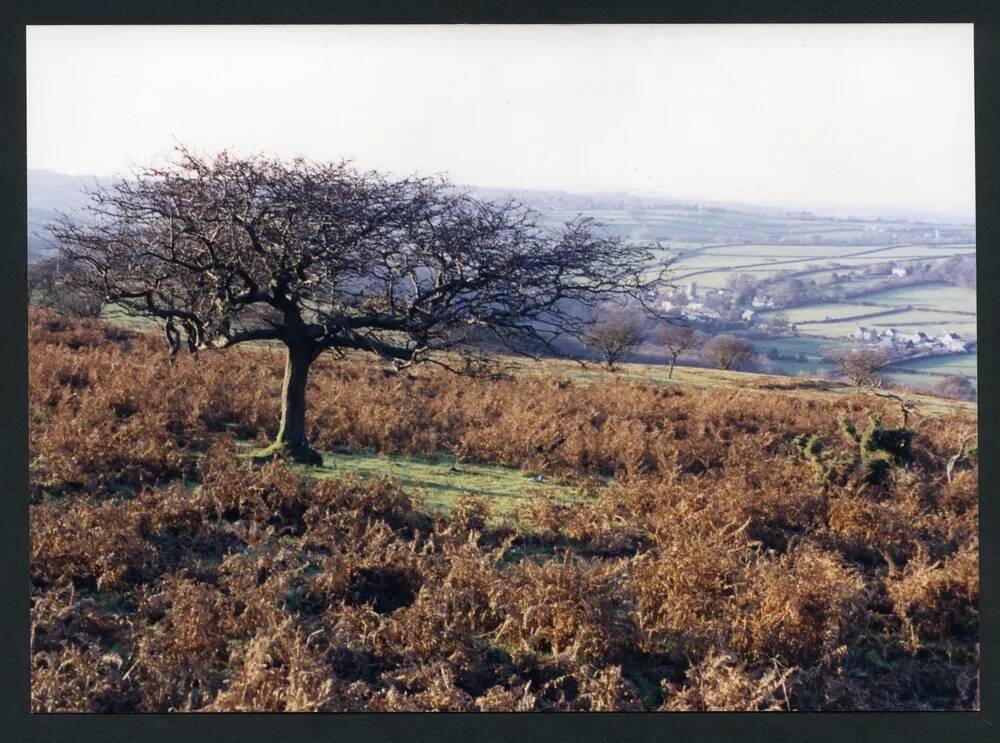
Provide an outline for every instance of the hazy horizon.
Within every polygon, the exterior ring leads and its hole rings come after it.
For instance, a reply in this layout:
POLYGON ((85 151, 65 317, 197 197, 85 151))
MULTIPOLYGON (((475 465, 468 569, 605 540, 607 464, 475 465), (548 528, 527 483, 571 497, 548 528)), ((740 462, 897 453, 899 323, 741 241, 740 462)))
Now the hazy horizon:
POLYGON ((828 211, 923 212, 975 220, 972 24, 910 25, 860 25, 277 27, 28 27, 28 168, 78 176, 113 176, 166 156, 177 142, 206 153, 228 148, 238 152, 353 160, 358 167, 402 172, 443 173, 464 186, 575 192, 624 192, 646 197, 828 211))

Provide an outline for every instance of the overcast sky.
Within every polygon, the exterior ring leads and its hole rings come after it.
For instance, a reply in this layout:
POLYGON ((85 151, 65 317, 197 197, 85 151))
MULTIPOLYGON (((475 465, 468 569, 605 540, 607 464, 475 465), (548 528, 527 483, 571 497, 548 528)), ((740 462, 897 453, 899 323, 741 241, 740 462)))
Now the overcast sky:
POLYGON ((457 183, 514 188, 625 191, 685 198, 810 207, 826 205, 911 208, 972 216, 974 212, 973 34, 971 25, 724 25, 671 26, 175 27, 29 27, 27 34, 28 167, 74 174, 114 175, 167 155, 176 141, 206 153, 222 149, 324 159, 352 159, 359 166, 408 173, 446 172, 457 183))

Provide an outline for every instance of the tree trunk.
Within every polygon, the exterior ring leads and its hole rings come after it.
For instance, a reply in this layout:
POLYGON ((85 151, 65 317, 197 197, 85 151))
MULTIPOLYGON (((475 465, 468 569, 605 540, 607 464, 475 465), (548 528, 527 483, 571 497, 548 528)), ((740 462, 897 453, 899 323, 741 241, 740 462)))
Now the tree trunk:
POLYGON ((677 359, 677 355, 672 355, 668 373, 668 379, 672 379, 672 376, 677 359))
POLYGON ((305 416, 306 406, 306 392, 309 368, 316 355, 316 348, 311 343, 289 343, 287 347, 286 364, 282 390, 282 412, 281 421, 274 448, 298 461, 314 462, 318 458, 318 454, 309 448, 306 432, 305 416))

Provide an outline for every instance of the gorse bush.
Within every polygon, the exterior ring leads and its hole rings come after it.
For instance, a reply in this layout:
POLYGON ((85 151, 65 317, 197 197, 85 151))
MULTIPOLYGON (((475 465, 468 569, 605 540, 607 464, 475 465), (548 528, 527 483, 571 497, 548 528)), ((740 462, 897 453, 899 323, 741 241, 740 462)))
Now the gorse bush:
POLYGON ((32 707, 38 711, 674 710, 969 709, 978 707, 978 454, 972 448, 945 470, 976 422, 968 416, 921 417, 904 430, 884 425, 893 411, 867 396, 795 397, 774 391, 651 386, 619 380, 589 384, 547 375, 456 375, 433 369, 387 375, 366 361, 317 362, 310 392, 310 439, 323 449, 372 447, 384 452, 459 454, 464 461, 504 463, 578 486, 581 502, 569 506, 527 486, 518 511, 502 516, 481 496, 463 495, 448 513, 429 509, 420 493, 386 477, 364 479, 345 471, 335 478, 311 481, 279 462, 258 466, 236 454, 239 441, 264 443, 272 438, 283 359, 264 348, 170 360, 156 339, 37 311, 30 316, 32 707))

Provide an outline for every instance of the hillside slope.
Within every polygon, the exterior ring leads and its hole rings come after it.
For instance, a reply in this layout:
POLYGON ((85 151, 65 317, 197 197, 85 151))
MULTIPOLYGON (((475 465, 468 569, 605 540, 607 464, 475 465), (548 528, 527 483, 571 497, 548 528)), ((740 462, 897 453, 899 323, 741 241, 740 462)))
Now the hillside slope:
POLYGON ((282 356, 260 348, 168 358, 159 340, 96 321, 71 321, 33 311, 30 329, 31 602, 32 708, 37 711, 712 710, 974 709, 978 707, 978 498, 974 416, 958 408, 918 417, 903 431, 888 401, 829 390, 780 391, 745 385, 765 379, 684 370, 680 384, 565 374, 550 366, 508 375, 459 376, 431 368, 391 375, 367 360, 320 358, 311 382, 309 424, 313 445, 339 455, 313 470, 249 462, 235 441, 265 443, 276 431, 282 356), (489 491, 458 493, 443 510, 433 502, 432 476, 474 479, 499 466, 513 503, 500 509, 489 491), (423 482, 383 476, 403 459, 438 468, 423 482), (351 452, 387 462, 383 472, 352 472, 351 452), (573 492, 570 500, 538 486, 536 478, 573 492))

